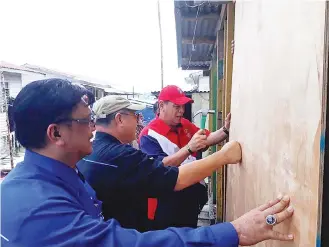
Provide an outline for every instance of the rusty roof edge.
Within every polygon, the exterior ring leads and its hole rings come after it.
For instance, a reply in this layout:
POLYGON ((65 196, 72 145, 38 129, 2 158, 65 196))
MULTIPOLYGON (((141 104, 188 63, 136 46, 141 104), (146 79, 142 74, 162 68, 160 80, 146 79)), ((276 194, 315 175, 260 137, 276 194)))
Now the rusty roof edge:
MULTIPOLYGON (((209 90, 201 90, 201 91, 197 89, 193 89, 193 90, 182 91, 186 94, 201 93, 208 93, 211 91, 209 90)), ((161 91, 152 91, 151 94, 157 96, 160 92, 161 91)))
MULTIPOLYGON (((186 64, 188 63, 183 61, 184 51, 183 53, 182 35, 183 29, 182 31, 183 20, 181 11, 179 3, 179 1, 175 1, 174 5, 175 7, 175 18, 176 34, 177 56, 178 63, 178 67, 183 69, 184 70, 192 69, 195 70, 208 70, 211 65, 211 63, 209 67, 209 62, 211 62, 210 60, 204 61, 206 60, 195 61, 193 62, 198 62, 202 63, 197 65, 195 64, 191 64, 191 66, 190 66, 186 64)), ((212 1, 212 3, 217 4, 218 4, 219 7, 218 18, 220 18, 221 9, 223 5, 224 5, 229 1, 212 1)), ((208 52, 214 53, 214 48, 216 44, 212 44, 214 45, 208 45, 210 46, 208 50, 208 52)), ((216 34, 217 22, 214 31, 216 34)), ((218 38, 216 37, 215 41, 218 38)))

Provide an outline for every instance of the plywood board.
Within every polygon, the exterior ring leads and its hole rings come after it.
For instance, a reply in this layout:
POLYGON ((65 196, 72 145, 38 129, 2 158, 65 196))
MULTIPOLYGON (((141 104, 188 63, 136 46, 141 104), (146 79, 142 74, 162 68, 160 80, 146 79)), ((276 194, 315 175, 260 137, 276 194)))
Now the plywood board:
POLYGON ((225 25, 225 45, 226 43, 225 51, 226 55, 225 56, 225 70, 224 74, 225 80, 225 98, 223 115, 226 117, 229 112, 230 112, 231 108, 231 99, 232 77, 232 70, 233 56, 231 52, 231 45, 234 38, 234 5, 233 3, 229 3, 228 5, 227 3, 227 25, 225 25))
POLYGON ((231 104, 232 120, 230 138, 238 141, 242 144, 243 158, 241 165, 229 165, 227 179, 226 220, 230 221, 259 205, 275 197, 279 192, 286 193, 291 196, 295 212, 293 219, 276 227, 279 231, 295 233, 295 241, 290 243, 267 241, 256 246, 278 247, 291 246, 305 247, 316 246, 317 236, 319 208, 319 199, 320 163, 320 146, 323 103, 323 72, 324 56, 325 12, 326 5, 325 1, 255 1, 237 1, 235 12, 235 46, 233 68, 232 99, 231 104))
POLYGON ((328 103, 329 93, 328 89, 329 73, 329 32, 328 28, 329 22, 329 2, 327 2, 326 11, 326 28, 324 54, 327 54, 327 59, 324 63, 324 73, 323 77, 325 82, 328 82, 323 84, 323 99, 322 106, 323 104, 322 119, 322 126, 320 148, 321 164, 320 169, 320 173, 323 173, 322 180, 320 176, 319 187, 320 185, 319 191, 320 199, 322 196, 322 201, 319 202, 319 213, 318 218, 319 222, 318 227, 318 237, 320 233, 322 238, 318 238, 318 246, 329 246, 329 236, 328 234, 329 228, 329 168, 328 164, 329 164, 329 113, 328 103))
MULTIPOLYGON (((217 67, 217 80, 218 78, 217 90, 214 91, 217 92, 217 107, 216 112, 218 113, 217 122, 217 129, 222 128, 222 120, 223 116, 222 112, 222 107, 223 103, 222 99, 223 89, 222 91, 223 85, 223 61, 220 55, 224 53, 224 36, 224 32, 217 32, 217 59, 216 63, 217 67), (221 39, 223 42, 220 42, 221 39)), ((216 198, 216 222, 223 222, 223 218, 225 206, 223 205, 224 193, 224 170, 225 169, 221 168, 216 171, 216 198)), ((217 150, 219 150, 223 147, 221 143, 217 145, 217 150)))

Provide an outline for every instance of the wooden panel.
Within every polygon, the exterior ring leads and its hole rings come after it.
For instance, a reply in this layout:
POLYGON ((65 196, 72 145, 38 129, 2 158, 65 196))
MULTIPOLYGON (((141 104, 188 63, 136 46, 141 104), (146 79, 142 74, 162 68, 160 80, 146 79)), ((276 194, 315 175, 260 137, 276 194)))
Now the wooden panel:
MULTIPOLYGON (((218 122, 218 128, 223 126, 226 115, 230 112, 231 100, 232 71, 233 59, 231 52, 231 43, 234 37, 234 3, 230 3, 225 6, 225 12, 224 14, 227 18, 227 20, 223 20, 224 26, 224 32, 220 34, 224 36, 223 48, 219 43, 217 46, 219 48, 217 52, 218 59, 220 58, 220 54, 224 54, 224 72, 223 79, 219 80, 218 91, 218 109, 221 113, 221 118, 218 122)), ((225 196, 226 186, 226 168, 217 170, 217 220, 221 221, 225 220, 225 202, 226 194, 225 196)), ((217 149, 219 150, 222 146, 218 145, 217 149)), ((216 40, 220 40, 218 36, 216 40)))
MULTIPOLYGON (((225 79, 226 79, 224 75, 222 82, 222 88, 221 88, 223 93, 222 94, 222 101, 223 103, 221 107, 222 115, 223 116, 225 116, 225 93, 226 83, 225 79)), ((225 67, 226 55, 227 55, 225 51, 226 51, 228 47, 227 44, 226 34, 225 30, 227 29, 227 23, 225 20, 224 25, 224 57, 223 61, 224 63, 223 67, 225 72, 225 67)))
MULTIPOLYGON (((224 100, 222 107, 223 111, 222 125, 224 125, 224 121, 228 113, 231 112, 231 97, 232 81, 233 59, 233 55, 231 52, 231 44, 234 38, 234 9, 235 7, 233 3, 229 3, 227 6, 227 15, 226 13, 227 18, 225 28, 224 30, 225 34, 225 64, 224 78, 225 83, 224 100)), ((222 204, 225 205, 226 201, 226 195, 227 173, 227 167, 224 167, 222 173, 222 189, 223 193, 222 204)), ((226 220, 226 207, 223 207, 223 220, 226 220)))
MULTIPOLYGON (((222 128, 222 107, 223 103, 222 99, 223 89, 222 91, 223 83, 223 68, 224 46, 224 31, 222 30, 217 32, 216 54, 217 59, 216 64, 217 62, 217 77, 218 81, 217 90, 217 107, 216 112, 218 113, 217 122, 217 129, 222 128)), ((216 179, 216 222, 223 222, 224 210, 224 206, 223 202, 224 196, 224 189, 223 185, 224 177, 223 178, 224 173, 224 169, 222 168, 217 170, 216 179)), ((222 146, 221 144, 217 145, 217 150, 221 150, 222 146)), ((223 5, 222 8, 222 16, 224 10, 225 12, 226 6, 223 11, 223 5)), ((221 21, 224 22, 224 20, 221 21)))
POLYGON ((329 74, 329 32, 328 28, 329 22, 329 2, 327 2, 326 7, 326 30, 325 37, 324 56, 327 56, 327 58, 324 62, 324 71, 323 78, 324 82, 322 91, 323 93, 323 99, 322 106, 323 104, 322 117, 322 125, 320 147, 320 157, 321 159, 320 172, 324 176, 320 176, 319 187, 319 196, 323 201, 319 200, 319 208, 318 221, 319 219, 318 227, 318 231, 317 246, 329 246, 329 233, 328 235, 329 227, 329 165, 328 167, 329 161, 329 121, 328 100, 329 94, 328 90, 329 74))
POLYGON ((242 163, 238 165, 231 165, 228 169, 228 179, 226 203, 226 220, 233 220, 253 208, 275 197, 279 192, 288 193, 291 197, 295 212, 293 219, 276 227, 277 231, 291 232, 295 233, 295 241, 291 243, 269 241, 256 245, 271 247, 305 247, 316 246, 319 208, 320 154, 320 144, 322 124, 323 96, 323 74, 325 19, 325 1, 253 1, 237 1, 235 11, 235 43, 231 109, 232 115, 231 138, 241 143, 243 152, 242 163))
MULTIPOLYGON (((223 203, 224 201, 224 168, 221 168, 217 170, 216 182, 217 186, 216 206, 217 212, 217 222, 223 222, 224 218, 224 210, 225 208, 223 203)), ((222 91, 223 79, 218 80, 217 99, 217 112, 220 112, 222 108, 222 91)), ((222 113, 221 115, 220 113, 221 117, 217 122, 217 129, 221 128, 222 126, 222 113)), ((219 150, 222 148, 222 144, 218 144, 217 146, 217 150, 219 150)), ((222 69, 222 65, 221 67, 219 63, 218 65, 218 69, 222 69)))
MULTIPOLYGON (((212 61, 214 65, 211 70, 212 72, 212 82, 213 84, 212 88, 214 89, 212 101, 213 101, 212 108, 210 109, 215 110, 215 114, 210 114, 212 115, 213 125, 211 131, 213 132, 217 130, 217 107, 218 109, 217 102, 217 97, 218 77, 218 71, 217 60, 215 56, 212 61)), ((211 209, 212 205, 212 204, 216 204, 217 194, 216 195, 217 189, 217 175, 215 170, 212 174, 211 179, 211 189, 209 186, 210 191, 212 195, 211 196, 212 200, 209 200, 209 206, 211 209)), ((215 214, 214 210, 211 210, 211 214, 210 217, 211 217, 215 220, 215 214)), ((217 147, 216 146, 212 146, 211 148, 213 153, 217 151, 217 147)))
POLYGON ((225 45, 226 43, 225 51, 226 55, 225 56, 225 70, 224 74, 225 80, 225 103, 224 107, 225 111, 223 113, 223 120, 231 110, 231 99, 232 77, 233 56, 231 52, 231 44, 234 38, 234 5, 233 3, 229 3, 228 5, 227 3, 227 23, 225 31, 225 45))

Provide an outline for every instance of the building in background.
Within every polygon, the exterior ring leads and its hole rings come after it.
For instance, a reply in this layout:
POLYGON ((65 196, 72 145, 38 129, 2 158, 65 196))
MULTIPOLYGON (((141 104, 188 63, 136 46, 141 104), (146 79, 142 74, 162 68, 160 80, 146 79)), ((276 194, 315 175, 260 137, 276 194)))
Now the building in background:
POLYGON ((74 75, 43 67, 35 65, 28 64, 24 64, 23 67, 37 71, 45 74, 45 78, 57 78, 66 79, 73 82, 84 86, 90 90, 95 95, 96 99, 99 99, 107 95, 121 95, 127 97, 127 98, 131 96, 133 97, 137 97, 140 95, 133 92, 130 92, 116 88, 115 88, 108 83, 107 82, 101 83, 94 81, 96 80, 89 79, 79 76, 74 75))
POLYGON ((9 164, 12 166, 14 161, 13 156, 17 154, 20 146, 16 140, 14 130, 14 125, 11 112, 12 112, 12 105, 13 101, 22 88, 30 82, 36 80, 45 78, 46 74, 41 72, 36 71, 32 69, 27 68, 4 62, 0 62, 0 95, 1 93, 0 103, 0 163, 4 163, 9 164))
POLYGON ((8 63, 1 61, 0 64, 0 72, 3 76, 4 86, 5 89, 9 91, 9 96, 13 98, 15 98, 19 92, 22 88, 23 87, 32 81, 38 80, 46 78, 46 73, 45 73, 21 66, 8 63))
POLYGON ((15 137, 15 131, 13 120, 11 114, 12 103, 22 88, 33 81, 44 79, 56 78, 65 79, 83 86, 92 91, 96 98, 99 99, 107 95, 120 95, 127 97, 138 98, 140 95, 133 92, 129 92, 112 87, 110 84, 106 83, 101 84, 94 81, 70 74, 61 72, 43 67, 29 64, 17 65, 1 61, 0 64, 0 78, 1 76, 0 93, 1 94, 0 103, 0 165, 12 166, 15 161, 16 156, 19 156, 22 150, 15 137))

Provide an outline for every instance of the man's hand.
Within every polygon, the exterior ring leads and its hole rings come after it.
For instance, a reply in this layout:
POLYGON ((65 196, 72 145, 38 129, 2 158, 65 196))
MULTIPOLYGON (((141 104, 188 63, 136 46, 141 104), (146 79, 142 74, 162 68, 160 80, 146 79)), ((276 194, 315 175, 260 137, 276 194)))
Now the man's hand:
POLYGON ((207 142, 206 144, 207 136, 205 135, 205 131, 202 129, 199 130, 199 131, 194 134, 192 138, 188 144, 188 145, 192 152, 196 152, 207 147, 207 142))
POLYGON ((231 118, 231 113, 229 113, 226 117, 224 124, 224 126, 220 129, 214 132, 213 132, 208 136, 207 141, 207 145, 210 146, 218 144, 222 142, 226 139, 228 138, 230 128, 231 118))
POLYGON ((276 224, 279 224, 292 216, 294 210, 291 206, 287 208, 289 204, 290 200, 289 196, 284 197, 280 196, 278 198, 263 205, 257 208, 252 210, 234 221, 232 223, 238 234, 239 240, 239 245, 244 246, 248 246, 253 245, 262 241, 270 239, 274 240, 289 241, 293 240, 293 234, 284 234, 274 231, 273 226, 266 224, 266 217, 269 215, 274 215, 276 218, 276 224))
POLYGON ((230 128, 231 118, 231 113, 229 113, 226 117, 224 125, 227 130, 231 129, 230 128))
POLYGON ((242 157, 242 152, 240 144, 236 141, 231 141, 227 143, 226 143, 219 152, 223 154, 223 156, 225 159, 225 163, 228 164, 235 164, 240 162, 242 157))

